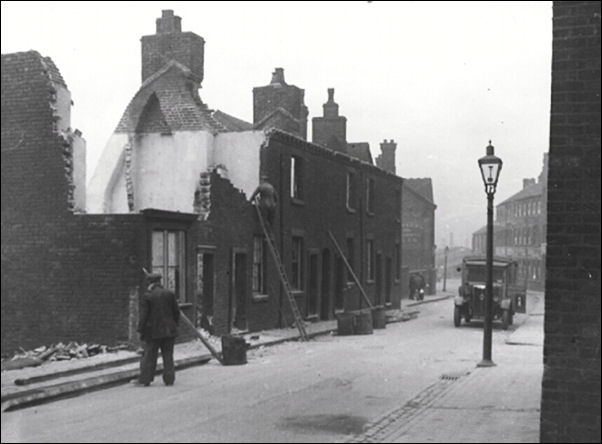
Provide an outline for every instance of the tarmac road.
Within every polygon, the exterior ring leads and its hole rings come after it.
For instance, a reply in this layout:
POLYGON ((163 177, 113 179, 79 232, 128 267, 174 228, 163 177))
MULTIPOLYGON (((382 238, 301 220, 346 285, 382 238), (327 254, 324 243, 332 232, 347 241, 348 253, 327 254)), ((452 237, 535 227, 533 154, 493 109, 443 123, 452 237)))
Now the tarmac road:
MULTIPOLYGON (((2 442, 331 442, 348 440, 368 429, 376 418, 395 415, 395 410, 415 399, 427 397, 435 398, 447 390, 446 384, 459 384, 452 379, 474 370, 482 352, 482 325, 453 328, 453 300, 448 299, 415 307, 421 311, 418 318, 409 322, 389 324, 385 330, 376 330, 373 335, 339 337, 335 336, 321 337, 308 343, 289 343, 250 352, 248 365, 224 367, 215 362, 178 372, 174 387, 164 387, 159 377, 150 387, 122 386, 44 405, 2 414, 2 442)), ((493 336, 493 358, 496 362, 496 351, 509 349, 505 341, 511 332, 496 327, 493 336)), ((521 360, 541 362, 541 347, 520 347, 521 360)), ((531 436, 538 434, 538 424, 525 424, 531 436)), ((509 352, 505 351, 497 371, 502 371, 509 352)), ((527 318, 517 314, 517 324, 527 318)), ((497 442, 500 436, 484 441, 497 442)))

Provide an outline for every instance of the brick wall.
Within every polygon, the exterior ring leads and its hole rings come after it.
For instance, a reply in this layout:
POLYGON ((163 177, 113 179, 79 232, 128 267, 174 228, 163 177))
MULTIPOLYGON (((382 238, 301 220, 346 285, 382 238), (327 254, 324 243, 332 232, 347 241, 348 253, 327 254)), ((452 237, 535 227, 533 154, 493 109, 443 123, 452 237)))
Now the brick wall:
POLYGON ((68 165, 64 156, 65 140, 57 135, 53 126, 54 88, 50 78, 56 78, 58 71, 50 59, 42 57, 35 51, 2 55, 2 225, 2 328, 2 353, 9 352, 19 346, 27 348, 55 342, 72 340, 110 343, 129 340, 129 293, 140 284, 139 258, 144 244, 140 238, 143 220, 137 216, 93 216, 72 214, 69 205, 70 180, 65 172, 68 165))
POLYGON ((173 15, 172 10, 163 10, 161 18, 157 18, 157 32, 153 35, 143 36, 141 40, 142 68, 142 78, 143 82, 164 66, 169 60, 175 60, 189 68, 197 81, 202 83, 204 72, 204 39, 191 32, 181 32, 181 18, 173 15))
MULTIPOLYGON (((374 302, 385 303, 385 288, 386 258, 391 260, 391 301, 393 306, 399 306, 400 294, 399 284, 395 280, 396 253, 395 244, 400 241, 401 228, 396 214, 400 212, 395 190, 401 188, 401 179, 357 160, 314 145, 280 132, 272 132, 269 140, 262 152, 262 172, 267 173, 281 197, 278 214, 275 222, 277 240, 290 280, 291 276, 292 236, 303 237, 303 287, 296 297, 302 314, 309 314, 308 275, 308 262, 312 254, 317 255, 318 275, 317 318, 332 318, 336 286, 336 251, 328 236, 328 230, 332 231, 343 251, 347 254, 347 239, 352 237, 354 246, 354 269, 370 299, 374 302), (382 275, 381 298, 377 297, 377 282, 370 282, 366 275, 366 241, 373 238, 376 252, 382 259, 382 275), (292 199, 290 189, 291 159, 293 155, 302 160, 303 199, 292 199), (346 209, 347 171, 354 171, 357 191, 353 211, 346 209), (369 177, 374 180, 375 200, 373 215, 366 213, 366 181, 369 177), (322 291, 323 277, 327 280, 328 293, 322 291), (325 277, 322 272, 327 257, 325 277)), ((344 291, 344 308, 355 309, 366 305, 354 284, 344 291)), ((284 318, 283 325, 288 325, 291 319, 286 298, 277 294, 271 297, 279 298, 284 318)), ((268 278, 275 289, 279 289, 276 271, 270 268, 268 278)), ((346 268, 343 274, 348 281, 346 268)))
POLYGON ((600 368, 600 170, 600 87, 601 83, 600 70, 600 2, 554 2, 551 123, 548 188, 547 266, 545 322, 544 365, 541 412, 541 442, 600 442, 601 377, 600 368))
POLYGON ((436 277, 434 253, 434 228, 435 206, 420 196, 406 184, 404 184, 402 198, 402 265, 408 269, 408 278, 402 282, 404 293, 409 295, 409 272, 420 270, 428 285, 427 294, 434 294, 436 290, 436 277))

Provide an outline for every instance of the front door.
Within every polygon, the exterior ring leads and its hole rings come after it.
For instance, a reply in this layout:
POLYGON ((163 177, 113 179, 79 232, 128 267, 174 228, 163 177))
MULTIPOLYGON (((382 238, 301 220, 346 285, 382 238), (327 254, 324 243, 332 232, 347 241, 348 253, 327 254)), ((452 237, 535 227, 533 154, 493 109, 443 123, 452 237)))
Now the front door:
POLYGON ((383 281, 382 270, 382 257, 380 253, 376 253, 376 279, 375 286, 376 284, 375 293, 376 291, 375 298, 375 305, 382 305, 382 285, 383 281))
POLYGON ((385 289, 385 303, 389 304, 391 301, 392 279, 392 260, 388 256, 385 260, 385 283, 384 281, 385 289))
POLYGON ((318 282, 319 282, 318 269, 318 254, 313 253, 309 255, 308 291, 307 294, 308 299, 307 304, 307 315, 312 316, 317 315, 318 305, 318 291, 319 287, 318 282))
POLYGON ((197 302, 197 327, 200 327, 213 334, 213 317, 214 295, 214 277, 215 273, 214 262, 214 255, 213 251, 198 250, 197 253, 197 302))
POLYGON ((322 253, 322 264, 321 287, 321 300, 320 319, 325 320, 329 319, 330 293, 330 282, 331 278, 330 273, 330 253, 328 249, 324 249, 322 253))
POLYGON ((247 330, 246 304, 247 282, 247 257, 246 253, 234 252, 232 264, 232 289, 230 299, 230 331, 237 330, 247 330))
POLYGON ((344 307, 344 296, 345 280, 344 265, 343 261, 340 256, 337 255, 335 261, 335 310, 342 310, 344 307))

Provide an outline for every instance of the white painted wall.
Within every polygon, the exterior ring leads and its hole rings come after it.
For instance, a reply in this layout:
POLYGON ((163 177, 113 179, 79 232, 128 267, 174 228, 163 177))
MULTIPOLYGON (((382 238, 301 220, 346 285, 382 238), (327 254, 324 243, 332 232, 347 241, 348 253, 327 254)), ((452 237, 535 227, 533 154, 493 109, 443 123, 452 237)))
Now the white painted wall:
MULTIPOLYGON (((87 186, 86 195, 86 211, 89 213, 101 213, 108 212, 111 207, 111 200, 113 196, 113 189, 120 175, 123 175, 122 166, 124 149, 128 141, 128 135, 124 133, 113 133, 103 151, 96 168, 87 186)), ((127 212, 127 203, 124 210, 118 212, 127 212)))
POLYGON ((56 91, 55 95, 56 99, 54 105, 55 109, 54 114, 60 118, 56 120, 57 129, 59 133, 62 131, 69 131, 71 123, 70 119, 71 109, 71 93, 63 86, 57 83, 53 82, 56 91))
POLYGON ((85 186, 86 178, 86 140, 76 134, 73 135, 72 145, 73 155, 73 160, 74 208, 76 212, 84 212, 86 208, 86 184, 85 186))
MULTIPOLYGON (((260 149, 266 138, 264 131, 254 131, 221 133, 216 136, 204 131, 181 131, 168 136, 155 133, 138 135, 133 139, 132 172, 135 212, 149 208, 193 213, 194 195, 201 173, 222 164, 227 170, 227 178, 249 198, 259 183, 260 149)), ((125 147, 128 142, 128 134, 117 133, 112 135, 101 157, 98 165, 88 185, 86 200, 88 213, 128 213, 125 177, 125 147)))
POLYGON ((133 161, 134 197, 136 211, 148 208, 193 213, 194 195, 200 177, 200 173, 207 170, 210 153, 213 147, 213 134, 203 131, 185 131, 175 133, 171 135, 163 135, 156 133, 139 135, 136 139, 133 161))
POLYGON ((264 131, 246 131, 242 132, 221 133, 216 136, 215 141, 215 147, 213 153, 212 166, 224 165, 227 169, 227 177, 232 183, 237 188, 244 192, 248 199, 259 184, 260 152, 261 145, 265 142, 266 138, 264 131))

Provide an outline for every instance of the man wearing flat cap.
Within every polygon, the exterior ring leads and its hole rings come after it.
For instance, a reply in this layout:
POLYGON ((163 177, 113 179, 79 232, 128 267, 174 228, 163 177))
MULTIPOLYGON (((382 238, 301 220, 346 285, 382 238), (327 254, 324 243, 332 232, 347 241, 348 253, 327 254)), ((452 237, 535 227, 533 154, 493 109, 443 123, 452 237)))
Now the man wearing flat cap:
POLYGON ((175 339, 178 333, 178 325, 180 314, 179 307, 174 293, 164 288, 161 284, 162 275, 157 273, 147 274, 148 288, 141 301, 139 321, 137 330, 141 335, 144 351, 141 359, 139 384, 147 386, 153 381, 157 362, 158 352, 160 348, 164 367, 163 376, 164 385, 172 386, 175 380, 175 372, 173 356, 175 339))

